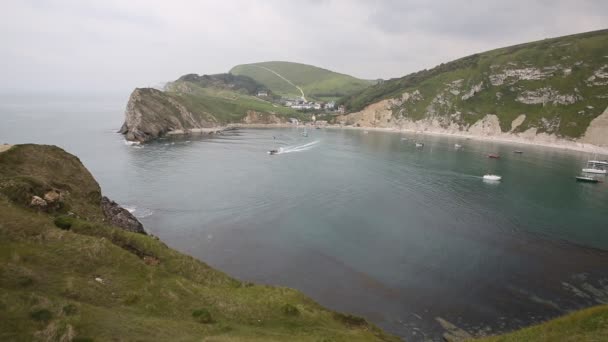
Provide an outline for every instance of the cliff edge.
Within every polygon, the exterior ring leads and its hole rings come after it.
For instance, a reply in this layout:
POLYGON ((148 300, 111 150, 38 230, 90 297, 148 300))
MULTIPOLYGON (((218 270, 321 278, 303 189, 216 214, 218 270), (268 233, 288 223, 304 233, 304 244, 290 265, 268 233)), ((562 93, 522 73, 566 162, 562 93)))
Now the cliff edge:
POLYGON ((238 281, 191 257, 171 249, 154 237, 120 226, 123 221, 140 226, 113 202, 102 197, 99 185, 78 158, 55 146, 35 145, 15 145, 0 151, 0 341, 199 341, 203 340, 236 341, 254 340, 259 341, 399 341, 361 318, 327 310, 296 290, 260 285, 238 281))
POLYGON ((127 106, 125 114, 125 120, 119 132, 125 135, 125 138, 130 141, 145 142, 159 137, 171 131, 188 131, 194 129, 201 129, 220 128, 221 126, 216 118, 209 113, 202 111, 194 111, 186 105, 184 101, 179 96, 171 94, 151 88, 137 88, 131 93, 127 106))

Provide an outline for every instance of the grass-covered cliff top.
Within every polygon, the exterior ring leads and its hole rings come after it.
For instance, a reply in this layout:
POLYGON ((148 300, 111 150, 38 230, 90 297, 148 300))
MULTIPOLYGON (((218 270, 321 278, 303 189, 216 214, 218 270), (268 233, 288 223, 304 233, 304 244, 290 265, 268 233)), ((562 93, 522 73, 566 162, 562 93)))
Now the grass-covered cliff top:
POLYGON ((608 105, 608 30, 601 30, 512 46, 472 55, 398 78, 385 81, 340 100, 350 112, 360 111, 368 105, 386 99, 395 100, 393 110, 395 117, 416 120, 436 117, 441 119, 446 126, 452 122, 461 125, 471 125, 488 114, 496 114, 499 118, 502 131, 510 131, 513 120, 523 113, 527 117, 516 131, 522 131, 534 127, 539 131, 575 138, 580 137, 593 119, 601 114, 608 105), (410 96, 402 96, 407 92, 410 96))
POLYGON ((314 66, 298 63, 278 61, 266 62, 237 65, 230 70, 231 74, 236 75, 247 76, 255 80, 269 89, 274 93, 288 97, 299 97, 301 94, 297 87, 300 87, 304 92, 306 97, 311 99, 326 100, 330 100, 351 94, 366 88, 374 82, 356 78, 352 76, 335 72, 314 66))
POLYGON ((348 341, 397 340, 360 318, 331 311, 323 308, 299 292, 292 289, 257 285, 238 281, 193 258, 173 250, 153 237, 129 232, 107 225, 99 215, 99 186, 77 158, 56 147, 36 145, 17 145, 0 154, 0 341, 106 341, 110 340, 133 341, 244 341, 348 341), (25 199, 35 193, 41 194, 49 188, 61 189, 70 208, 38 209, 31 207, 25 199))
POLYGON ((555 341, 568 342, 595 342, 606 341, 608 337, 608 305, 603 305, 579 311, 570 314, 541 324, 532 326, 512 333, 474 340, 478 342, 521 342, 536 341, 551 342, 555 341))

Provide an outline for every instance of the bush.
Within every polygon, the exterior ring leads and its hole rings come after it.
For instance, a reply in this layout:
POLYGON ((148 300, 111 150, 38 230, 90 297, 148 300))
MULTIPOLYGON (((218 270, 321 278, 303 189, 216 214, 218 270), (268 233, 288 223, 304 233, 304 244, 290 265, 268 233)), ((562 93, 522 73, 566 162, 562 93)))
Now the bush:
POLYGON ((33 285, 34 281, 34 279, 30 277, 25 275, 22 275, 17 278, 17 284, 22 287, 27 287, 33 285))
POLYGON ((60 217, 55 218, 54 223, 58 228, 65 230, 69 230, 72 226, 73 223, 73 219, 71 217, 65 216, 58 216, 60 217))
POLYGON ((282 310, 285 315, 291 316, 295 316, 299 315, 300 312, 299 312, 298 308, 291 304, 285 304, 284 306, 283 304, 282 310))
POLYGON ((41 310, 37 310, 30 312, 30 318, 36 321, 46 322, 52 319, 52 314, 49 310, 45 309, 39 309, 41 310))
POLYGON ((213 323, 213 320, 210 312, 206 309, 197 309, 199 310, 194 310, 192 313, 193 318, 198 322, 207 324, 208 323, 213 323))
POLYGON ((363 318, 349 314, 345 314, 336 312, 335 314, 334 312, 334 318, 339 321, 340 321, 346 325, 351 326, 365 326, 367 325, 367 321, 363 318))
POLYGON ((140 298, 137 294, 133 293, 129 293, 124 300, 124 304, 128 305, 132 305, 137 303, 138 301, 139 303, 140 298))
POLYGON ((75 315, 78 311, 77 307, 73 304, 68 304, 63 307, 62 310, 65 315, 75 315))

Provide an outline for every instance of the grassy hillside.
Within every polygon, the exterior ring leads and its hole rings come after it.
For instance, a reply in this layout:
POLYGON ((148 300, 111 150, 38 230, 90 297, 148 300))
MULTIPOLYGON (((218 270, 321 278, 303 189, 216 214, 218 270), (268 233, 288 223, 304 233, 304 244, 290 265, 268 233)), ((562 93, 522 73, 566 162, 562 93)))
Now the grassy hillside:
POLYGON ((129 232, 107 225, 99 215, 99 187, 77 158, 54 146, 19 145, 0 153, 0 296, 0 341, 110 341, 199 341, 203 340, 224 341, 350 341, 395 340, 361 318, 334 312, 325 309, 295 290, 240 282, 190 257, 174 251, 153 237, 129 232), (23 204, 22 197, 42 194, 50 188, 56 188, 69 193, 64 200, 74 205, 69 210, 37 210, 23 204))
POLYGON ((358 79, 354 77, 309 65, 297 63, 276 61, 272 62, 266 62, 240 65, 233 67, 230 71, 231 74, 236 75, 248 76, 277 94, 287 97, 297 97, 302 95, 296 86, 301 88, 307 98, 321 100, 329 100, 334 99, 354 93, 366 88, 372 84, 372 81, 358 79), (291 82, 291 84, 282 78, 274 74, 277 73, 291 82))
MULTIPOLYGON (((221 123, 227 123, 238 122, 245 117, 246 113, 251 110, 266 113, 272 113, 288 117, 296 117, 300 116, 298 112, 293 109, 276 104, 264 99, 259 98, 255 96, 256 92, 264 87, 255 83, 247 83, 245 86, 243 81, 251 78, 238 76, 239 83, 231 81, 226 84, 219 84, 216 82, 200 82, 206 76, 199 76, 199 80, 194 80, 190 77, 184 76, 174 82, 170 83, 167 87, 167 93, 175 98, 187 107, 194 113, 209 113, 221 123)), ((221 74, 225 75, 233 76, 229 74, 221 74)))
POLYGON ((415 120, 427 118, 437 118, 445 127, 453 123, 467 127, 488 114, 497 114, 503 132, 511 130, 511 122, 521 114, 525 114, 526 118, 514 132, 521 132, 533 127, 540 131, 573 138, 580 137, 594 118, 601 114, 608 105, 608 30, 597 31, 550 39, 498 49, 466 57, 396 79, 392 79, 363 90, 340 101, 352 112, 361 110, 368 105, 384 99, 394 99, 392 109, 394 117, 415 120))
POLYGON ((533 326, 508 334, 479 339, 474 341, 481 342, 525 342, 529 341, 548 342, 556 341, 571 342, 596 342, 605 341, 608 337, 608 305, 604 305, 575 312, 570 314, 547 322, 542 324, 533 326))

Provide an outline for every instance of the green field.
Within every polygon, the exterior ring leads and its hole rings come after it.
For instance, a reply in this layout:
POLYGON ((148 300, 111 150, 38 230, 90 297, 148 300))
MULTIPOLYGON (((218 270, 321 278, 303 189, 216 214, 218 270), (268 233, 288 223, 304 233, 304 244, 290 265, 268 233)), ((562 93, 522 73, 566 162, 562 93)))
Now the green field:
POLYGON ((230 74, 247 76, 255 80, 269 89, 274 93, 282 96, 291 98, 302 96, 296 86, 300 87, 303 91, 308 100, 333 100, 362 90, 374 83, 371 81, 358 79, 348 75, 338 73, 310 65, 288 62, 272 61, 274 62, 267 62, 239 65, 234 67, 230 70, 230 74), (293 85, 286 81, 269 70, 274 71, 290 81, 293 85))
POLYGON ((550 39, 503 48, 473 55, 378 84, 363 90, 356 94, 342 98, 339 103, 344 104, 350 112, 360 111, 368 105, 384 99, 400 99, 403 93, 419 91, 422 99, 415 101, 406 101, 393 107, 393 116, 418 120, 434 116, 442 118, 447 126, 451 121, 463 126, 471 125, 488 114, 496 114, 499 118, 502 131, 509 131, 513 120, 521 114, 526 114, 526 119, 516 131, 520 132, 532 127, 538 128, 539 132, 553 133, 563 137, 578 138, 584 133, 591 120, 601 114, 608 105, 608 83, 606 78, 598 78, 595 84, 589 79, 595 74, 608 72, 608 30, 597 31, 550 39), (517 99, 521 96, 527 96, 532 91, 546 91, 551 93, 546 102, 534 104, 523 103, 517 99), (463 95, 481 83, 482 89, 469 98, 464 99, 463 95), (571 96, 577 100, 570 104, 565 96, 571 96), (511 74, 500 82, 496 77, 511 74), (524 76, 512 76, 516 72, 528 74, 524 76), (452 82, 461 82, 457 86, 452 82))
POLYGON ((394 341, 398 340, 358 317, 327 310, 297 291, 286 288, 257 285, 236 280, 191 257, 173 250, 152 236, 128 232, 105 224, 99 207, 100 187, 77 158, 56 147, 40 145, 18 145, 0 154, 0 341, 230 341, 394 341), (32 195, 41 196, 50 189, 59 189, 64 195, 60 205, 43 209, 33 209, 28 205, 32 195))

